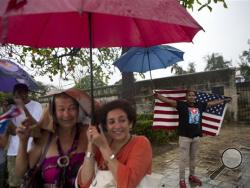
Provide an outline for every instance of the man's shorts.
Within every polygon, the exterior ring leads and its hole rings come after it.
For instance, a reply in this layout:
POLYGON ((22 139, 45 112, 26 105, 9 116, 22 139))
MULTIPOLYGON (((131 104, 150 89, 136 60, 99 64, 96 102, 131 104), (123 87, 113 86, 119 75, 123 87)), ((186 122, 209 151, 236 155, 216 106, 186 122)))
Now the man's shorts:
POLYGON ((22 178, 17 177, 15 172, 16 172, 15 170, 16 156, 7 156, 7 161, 8 177, 9 175, 8 179, 8 183, 10 187, 19 187, 21 183, 22 178))

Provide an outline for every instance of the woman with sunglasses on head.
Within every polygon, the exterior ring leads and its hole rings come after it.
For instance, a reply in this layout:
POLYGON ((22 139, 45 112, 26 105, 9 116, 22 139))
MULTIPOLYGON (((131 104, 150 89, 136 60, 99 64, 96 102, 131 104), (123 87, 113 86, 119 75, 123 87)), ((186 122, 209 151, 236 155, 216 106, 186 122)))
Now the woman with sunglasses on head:
POLYGON ((27 143, 30 133, 30 127, 23 124, 17 128, 17 133, 20 139, 20 145, 17 158, 16 167, 16 171, 19 176, 23 176, 27 170, 33 168, 38 162, 41 163, 43 187, 58 188, 66 187, 69 188, 74 187, 75 178, 79 168, 84 160, 85 152, 87 148, 87 143, 86 132, 87 126, 83 125, 89 122, 87 117, 90 113, 90 105, 91 107, 90 97, 85 93, 77 89, 68 89, 68 90, 58 93, 53 96, 49 107, 49 111, 45 112, 42 121, 37 124, 42 128, 42 136, 34 142, 31 150, 27 153, 27 143), (42 155, 45 158, 40 162, 42 155))
POLYGON ((136 188, 144 176, 151 173, 152 159, 152 149, 149 140, 144 136, 131 135, 130 131, 136 123, 136 111, 127 100, 115 100, 104 105, 100 110, 99 119, 102 126, 99 129, 95 126, 89 126, 87 133, 88 143, 87 152, 82 166, 78 174, 78 181, 76 182, 81 188, 98 186, 100 182, 92 181, 96 175, 95 170, 95 164, 97 164, 98 171, 105 170, 110 172, 113 180, 114 186, 120 188, 136 188))

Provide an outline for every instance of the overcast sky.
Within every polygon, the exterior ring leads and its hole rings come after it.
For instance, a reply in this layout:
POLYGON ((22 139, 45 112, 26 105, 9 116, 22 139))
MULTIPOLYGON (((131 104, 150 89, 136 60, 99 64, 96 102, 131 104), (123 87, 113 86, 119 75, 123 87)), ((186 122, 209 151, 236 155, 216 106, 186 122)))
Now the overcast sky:
MULTIPOLYGON (((226 0, 228 7, 226 10, 220 3, 212 6, 213 10, 211 11, 205 9, 200 11, 190 12, 193 17, 197 20, 199 24, 203 27, 205 31, 199 31, 194 38, 192 43, 188 43, 170 44, 173 46, 177 47, 185 52, 184 57, 184 61, 177 64, 181 66, 185 69, 189 62, 194 62, 196 65, 196 71, 203 71, 206 65, 204 57, 213 53, 218 53, 222 55, 225 60, 232 60, 233 66, 236 66, 239 61, 239 56, 243 50, 247 50, 250 47, 247 42, 250 37, 250 0, 226 0)), ((152 71, 153 78, 162 77, 171 75, 170 68, 152 71)), ((147 74, 147 78, 149 78, 149 74, 147 74)))

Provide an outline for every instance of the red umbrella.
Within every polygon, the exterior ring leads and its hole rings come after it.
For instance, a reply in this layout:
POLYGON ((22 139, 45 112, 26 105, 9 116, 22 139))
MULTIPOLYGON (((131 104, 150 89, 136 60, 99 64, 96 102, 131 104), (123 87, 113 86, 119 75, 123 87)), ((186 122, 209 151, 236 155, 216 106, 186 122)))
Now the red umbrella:
POLYGON ((121 46, 125 47, 134 46, 150 46, 164 43, 187 42, 191 42, 194 35, 202 28, 176 0, 82 0, 52 0, 48 1, 42 0, 0 0, 0 44, 9 43, 32 46, 33 47, 90 47, 89 34, 89 18, 91 14, 91 19, 93 42, 93 47, 110 47, 121 46))
MULTIPOLYGON (((90 47, 91 69, 92 74, 92 47, 113 47, 150 46, 166 43, 185 42, 190 42, 198 31, 202 29, 201 27, 179 3, 177 0, 83 0, 0 0, 0 43, 4 44, 8 43, 38 47, 90 47)), ((91 83, 91 95, 93 99, 93 83, 91 83)))

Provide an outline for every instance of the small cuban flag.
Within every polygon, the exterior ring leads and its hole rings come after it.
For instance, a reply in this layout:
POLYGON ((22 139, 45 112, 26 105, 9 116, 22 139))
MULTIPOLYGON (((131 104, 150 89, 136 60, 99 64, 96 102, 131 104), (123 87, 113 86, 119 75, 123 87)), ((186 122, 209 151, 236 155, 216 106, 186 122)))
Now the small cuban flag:
POLYGON ((8 124, 9 124, 9 120, 12 118, 16 117, 21 114, 21 110, 20 109, 16 107, 13 107, 11 108, 6 112, 4 114, 0 115, 0 134, 4 133, 8 124))

